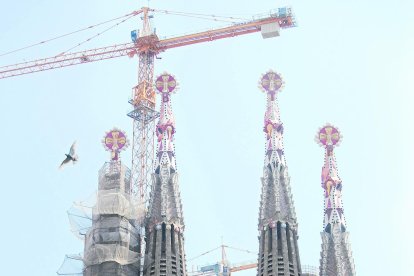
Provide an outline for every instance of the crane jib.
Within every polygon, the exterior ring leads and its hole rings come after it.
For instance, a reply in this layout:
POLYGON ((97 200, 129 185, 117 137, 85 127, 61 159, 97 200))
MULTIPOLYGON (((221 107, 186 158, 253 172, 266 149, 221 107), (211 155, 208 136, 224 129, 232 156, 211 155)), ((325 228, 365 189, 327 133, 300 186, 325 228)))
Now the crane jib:
POLYGON ((26 74, 86 63, 102 60, 125 56, 133 57, 136 53, 150 51, 155 55, 170 48, 175 48, 193 44, 217 40, 262 31, 263 38, 279 36, 279 28, 290 28, 296 26, 295 19, 290 9, 282 8, 277 12, 255 20, 236 24, 230 26, 192 34, 159 40, 156 35, 151 35, 147 37, 140 37, 133 43, 128 43, 99 48, 83 51, 59 55, 52 57, 26 62, 0 67, 0 79, 26 74))

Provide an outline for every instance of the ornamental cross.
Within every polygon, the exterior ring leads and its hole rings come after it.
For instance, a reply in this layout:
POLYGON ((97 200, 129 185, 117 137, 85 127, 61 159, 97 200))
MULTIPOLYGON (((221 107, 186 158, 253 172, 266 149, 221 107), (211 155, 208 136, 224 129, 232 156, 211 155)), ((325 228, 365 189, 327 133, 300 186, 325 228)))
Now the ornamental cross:
POLYGON ((125 136, 121 136, 120 138, 120 132, 118 131, 111 131, 112 137, 106 137, 105 140, 105 144, 113 150, 116 150, 122 148, 126 142, 126 140, 125 136))
POLYGON ((272 92, 277 90, 278 89, 279 89, 282 84, 282 82, 279 76, 275 73, 270 73, 267 75, 269 79, 265 78, 262 80, 262 84, 264 87, 268 87, 268 90, 272 92))
POLYGON ((106 150, 111 152, 111 161, 115 161, 119 160, 119 155, 121 150, 125 150, 128 146, 129 142, 124 131, 114 128, 113 129, 106 133, 106 134, 102 140, 103 145, 106 150))
POLYGON ((278 73, 275 72, 270 70, 266 74, 262 75, 262 77, 259 82, 259 88, 264 92, 271 96, 271 100, 273 101, 275 97, 276 93, 282 89, 284 83, 281 77, 278 73))
POLYGON ((332 127, 325 127, 325 133, 321 132, 320 133, 319 138, 322 143, 326 145, 335 145, 339 140, 340 139, 339 132, 337 132, 337 130, 332 127))
POLYGON ((174 78, 173 78, 169 75, 162 75, 156 82, 156 84, 157 90, 163 93, 167 93, 172 91, 176 86, 176 82, 174 78))

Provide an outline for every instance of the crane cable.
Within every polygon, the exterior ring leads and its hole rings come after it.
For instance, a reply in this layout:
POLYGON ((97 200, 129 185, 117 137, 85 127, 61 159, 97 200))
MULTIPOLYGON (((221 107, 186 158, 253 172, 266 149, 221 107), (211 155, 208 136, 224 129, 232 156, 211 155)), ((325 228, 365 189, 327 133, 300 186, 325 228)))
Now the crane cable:
POLYGON ((152 9, 152 11, 167 14, 182 16, 197 18, 215 21, 219 21, 233 23, 238 23, 238 22, 233 20, 243 20, 243 21, 247 20, 246 18, 232 17, 226 16, 212 15, 196 13, 191 13, 174 11, 162 10, 152 9))
POLYGON ((199 255, 189 259, 188 262, 192 261, 198 258, 214 251, 221 248, 221 246, 217 247, 208 251, 205 252, 199 255))
MULTIPOLYGON (((133 17, 143 12, 142 10, 138 10, 122 16, 112 19, 96 24, 74 31, 61 35, 36 43, 20 48, 11 51, 5 52, 0 54, 0 57, 4 56, 24 50, 37 46, 68 36, 100 26, 123 18, 128 17, 127 18, 90 38, 63 52, 57 56, 64 54, 69 51, 81 45, 106 32, 133 17)), ((151 9, 151 11, 156 12, 167 14, 190 17, 208 20, 234 23, 238 22, 230 20, 247 20, 244 18, 235 17, 212 15, 204 14, 172 11, 151 9)))
POLYGON ((68 49, 63 52, 60 53, 55 57, 63 55, 72 50, 88 42, 93 39, 110 30, 116 27, 130 19, 135 16, 139 14, 141 12, 135 12, 131 14, 126 18, 102 31, 103 32, 98 33, 91 37, 83 41, 72 47, 68 49))
POLYGON ((155 9, 151 9, 152 11, 157 12, 170 13, 175 14, 192 15, 202 16, 207 17, 220 18, 233 19, 242 20, 246 20, 246 18, 236 17, 229 16, 225 16, 210 14, 193 13, 177 11, 161 10, 155 9))
POLYGON ((238 248, 226 245, 222 245, 220 246, 205 252, 188 260, 188 261, 192 261, 198 258, 214 251, 219 249, 223 247, 239 251, 251 254, 257 255, 257 253, 252 251, 238 248))
POLYGON ((90 29, 118 20, 122 18, 129 17, 137 15, 143 11, 140 10, 138 11, 134 11, 128 14, 112 19, 93 25, 79 29, 79 30, 74 31, 61 35, 52 38, 36 43, 17 49, 8 52, 2 53, 1 52, 0 57, 14 53, 27 49, 37 46, 68 36, 84 31, 90 29))
POLYGON ((235 250, 251 254, 257 255, 257 252, 249 251, 251 250, 242 249, 230 246, 225 245, 225 247, 235 250))

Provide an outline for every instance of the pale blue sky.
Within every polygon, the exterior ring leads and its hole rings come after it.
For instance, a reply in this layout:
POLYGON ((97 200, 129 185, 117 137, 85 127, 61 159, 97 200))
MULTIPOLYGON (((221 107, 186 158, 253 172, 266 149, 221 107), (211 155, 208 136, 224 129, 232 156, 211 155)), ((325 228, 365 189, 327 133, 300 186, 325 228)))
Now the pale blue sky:
MULTIPOLYGON (((414 102, 412 68, 414 62, 413 1, 324 1, 235 1, 154 1, 150 4, 154 8, 188 12, 246 17, 271 10, 287 3, 293 6, 299 27, 282 31, 279 38, 263 40, 258 33, 245 36, 169 50, 161 55, 155 66, 156 75, 164 71, 172 72, 180 83, 181 90, 172 98, 177 121, 176 148, 186 227, 185 247, 188 259, 219 245, 223 236, 225 243, 257 252, 257 221, 264 150, 263 119, 266 97, 256 88, 260 75, 270 69, 280 72, 287 84, 279 97, 281 118, 285 125, 285 149, 299 226, 301 264, 318 266, 323 216, 323 196, 320 184, 320 171, 323 164, 323 150, 312 140, 318 128, 328 121, 339 127, 344 137, 343 143, 336 151, 339 172, 343 182, 343 201, 358 275, 414 275, 411 250, 414 246, 412 234, 413 193, 412 170, 414 148, 412 123, 414 102)), ((3 145, 1 161, 2 215, 0 263, 3 275, 54 276, 65 254, 82 252, 83 244, 70 233, 66 212, 74 201, 88 198, 97 187, 97 171, 109 157, 99 142, 106 131, 114 126, 122 128, 132 137, 132 122, 125 114, 131 109, 127 102, 137 81, 137 61, 126 57, 0 80, 0 121, 3 145), (75 138, 79 144, 80 162, 61 171, 56 169, 75 138)), ((6 1, 0 10, 0 54, 14 49, 125 14, 146 5, 146 1, 63 1, 39 0, 35 1, 6 1)), ((12 55, 0 57, 0 66, 58 54, 97 32, 93 31, 87 34, 74 36, 12 55)), ((154 20, 159 36, 188 33, 224 25, 216 22, 159 14, 154 20)), ((141 23, 135 19, 83 46, 79 50, 131 41, 128 33, 141 23)), ((256 256, 229 251, 230 262, 254 260, 256 256)), ((199 265, 219 260, 218 253, 196 260, 199 265)), ((235 274, 241 276, 257 275, 255 269, 235 274)), ((124 152, 123 159, 130 164, 130 152, 124 152)))

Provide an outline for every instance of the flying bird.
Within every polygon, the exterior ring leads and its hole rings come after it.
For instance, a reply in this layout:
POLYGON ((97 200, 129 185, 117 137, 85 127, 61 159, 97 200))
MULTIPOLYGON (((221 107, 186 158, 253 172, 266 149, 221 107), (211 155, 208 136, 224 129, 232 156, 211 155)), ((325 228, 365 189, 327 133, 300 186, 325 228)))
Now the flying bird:
POLYGON ((60 170, 64 165, 65 165, 71 161, 75 164, 78 160, 78 155, 76 153, 76 141, 75 141, 70 148, 69 154, 65 154, 66 156, 66 157, 63 161, 59 167, 60 170))

